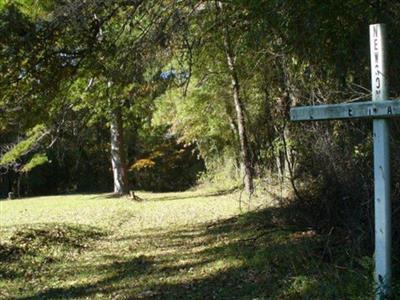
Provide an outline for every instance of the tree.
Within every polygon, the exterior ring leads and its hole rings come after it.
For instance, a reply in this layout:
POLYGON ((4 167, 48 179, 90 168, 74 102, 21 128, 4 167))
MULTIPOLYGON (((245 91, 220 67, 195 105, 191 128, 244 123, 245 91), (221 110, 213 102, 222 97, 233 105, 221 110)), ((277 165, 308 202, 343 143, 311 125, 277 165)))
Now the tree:
MULTIPOLYGON (((136 88, 142 84, 147 85, 145 77, 153 79, 153 74, 160 74, 159 59, 165 50, 165 34, 169 29, 171 16, 174 12, 175 1, 143 1, 129 2, 119 1, 80 3, 80 1, 72 1, 64 3, 53 2, 44 12, 31 18, 26 17, 15 4, 4 7, 4 18, 8 23, 3 26, 5 32, 14 20, 20 26, 29 26, 30 36, 36 37, 26 46, 18 49, 17 44, 7 41, 10 52, 4 52, 4 61, 17 67, 6 70, 2 86, 7 86, 4 98, 4 108, 8 111, 21 107, 29 107, 24 102, 35 97, 40 97, 47 100, 34 104, 33 108, 43 112, 30 121, 32 125, 39 120, 46 123, 58 122, 57 117, 66 110, 78 110, 87 106, 83 97, 94 90, 98 91, 95 106, 100 106, 99 114, 110 123, 112 165, 114 173, 114 191, 119 194, 127 193, 128 186, 123 138, 123 116, 137 94, 132 88, 136 88), (82 78, 99 86, 94 89, 91 84, 84 86, 74 82, 82 82, 82 78), (17 82, 18 89, 11 89, 9 82, 17 82), (68 94, 73 85, 75 89, 73 98, 68 94), (15 103, 10 103, 10 99, 14 99, 15 103), (14 16, 18 16, 19 20, 15 20, 14 16), (48 109, 42 109, 45 104, 48 109), (51 116, 46 113, 53 112, 51 116), (28 90, 23 91, 22 87, 28 90), (17 52, 17 56, 12 55, 17 52)), ((15 35, 26 33, 27 29, 17 29, 4 35, 10 39, 15 35)), ((28 114, 18 113, 23 120, 28 114)))
POLYGON ((240 85, 237 66, 235 62, 236 58, 232 43, 228 21, 223 19, 224 17, 224 7, 221 1, 216 1, 217 13, 217 22, 222 26, 224 49, 231 80, 233 101, 236 113, 237 132, 240 143, 241 160, 240 160, 242 172, 244 175, 244 183, 246 192, 250 195, 253 191, 253 176, 249 145, 248 141, 245 117, 244 112, 244 106, 241 98, 240 85))

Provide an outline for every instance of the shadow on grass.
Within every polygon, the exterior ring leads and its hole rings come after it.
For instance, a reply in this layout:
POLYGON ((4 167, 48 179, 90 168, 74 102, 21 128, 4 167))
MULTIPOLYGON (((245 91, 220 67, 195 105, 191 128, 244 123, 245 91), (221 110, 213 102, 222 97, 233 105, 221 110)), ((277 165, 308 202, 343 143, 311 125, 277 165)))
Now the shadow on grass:
MULTIPOLYGON (((320 236, 312 229, 300 226, 283 219, 283 210, 269 208, 263 211, 249 213, 237 218, 233 218, 211 223, 162 231, 150 230, 140 233, 113 239, 109 241, 118 250, 115 254, 110 250, 94 249, 102 252, 97 260, 87 263, 77 261, 70 263, 62 273, 71 284, 66 283, 61 287, 45 288, 14 299, 73 299, 84 298, 141 299, 350 299, 351 293, 363 296, 369 287, 362 268, 357 269, 361 274, 349 271, 349 261, 341 261, 345 269, 336 268, 338 262, 326 258, 326 237, 320 236)), ((46 280, 54 274, 50 271, 46 280)))
POLYGON ((108 234, 96 228, 91 226, 60 224, 56 223, 44 223, 27 226, 19 226, 12 234, 8 241, 0 243, 0 279, 9 279, 24 278, 33 269, 39 272, 41 269, 45 269, 62 260, 65 253, 79 253, 90 248, 94 241, 99 240, 108 234))
MULTIPOLYGON (((238 190, 238 187, 228 189, 224 189, 212 192, 203 192, 198 194, 192 195, 194 194, 189 194, 184 196, 180 196, 176 194, 179 192, 170 192, 174 194, 175 195, 168 196, 164 196, 148 199, 144 198, 139 201, 145 200, 143 201, 153 202, 166 201, 177 200, 181 200, 197 198, 201 198, 214 197, 232 194, 238 190)), ((98 200, 105 199, 124 199, 128 198, 131 200, 128 195, 121 195, 113 193, 109 193, 107 194, 103 194, 99 196, 98 195, 90 198, 91 199, 100 199, 98 200)), ((135 191, 135 195, 137 193, 139 193, 144 191, 135 191)))
POLYGON ((162 201, 181 200, 188 199, 203 198, 214 197, 226 195, 230 195, 238 190, 237 188, 231 188, 233 189, 219 190, 220 191, 202 193, 194 195, 180 196, 175 196, 177 195, 171 196, 162 196, 164 197, 153 198, 146 201, 155 202, 162 201))
POLYGON ((79 268, 73 272, 85 271, 91 274, 97 274, 94 272, 99 272, 102 270, 107 270, 108 275, 104 279, 98 280, 88 284, 82 284, 61 288, 51 288, 43 291, 31 296, 19 297, 16 299, 60 299, 58 298, 67 299, 74 299, 78 297, 88 297, 97 294, 98 296, 104 294, 111 294, 119 289, 118 285, 114 286, 115 284, 122 280, 135 280, 135 277, 147 272, 149 272, 152 267, 152 259, 144 256, 138 256, 138 257, 125 261, 117 261, 99 266, 93 267, 85 267, 79 270, 79 268))
POLYGON ((37 248, 58 245, 70 248, 82 248, 86 246, 86 242, 99 239, 101 237, 103 237, 107 234, 94 226, 51 223, 46 223, 42 224, 36 224, 33 226, 27 226, 17 229, 9 240, 15 245, 22 245, 26 248, 32 248, 33 251, 38 250, 37 248))
POLYGON ((4 263, 11 262, 19 260, 21 256, 23 256, 25 252, 23 248, 18 246, 7 243, 0 243, 0 263, 4 263))

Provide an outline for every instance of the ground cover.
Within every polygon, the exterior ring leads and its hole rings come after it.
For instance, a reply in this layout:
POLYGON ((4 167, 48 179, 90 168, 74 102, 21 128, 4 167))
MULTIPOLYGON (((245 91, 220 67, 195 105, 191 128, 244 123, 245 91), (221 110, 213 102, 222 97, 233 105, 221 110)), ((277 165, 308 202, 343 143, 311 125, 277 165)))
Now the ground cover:
POLYGON ((144 193, 138 194, 144 201, 133 201, 126 198, 113 198, 106 194, 94 195, 75 195, 42 197, 0 202, 0 298, 5 299, 365 299, 372 296, 371 280, 372 268, 371 259, 366 257, 354 258, 347 254, 344 245, 329 236, 320 235, 312 229, 291 222, 289 218, 284 218, 281 210, 272 206, 262 208, 261 204, 271 202, 263 196, 254 199, 250 210, 240 210, 238 203, 240 192, 218 193, 205 190, 160 194, 144 193))

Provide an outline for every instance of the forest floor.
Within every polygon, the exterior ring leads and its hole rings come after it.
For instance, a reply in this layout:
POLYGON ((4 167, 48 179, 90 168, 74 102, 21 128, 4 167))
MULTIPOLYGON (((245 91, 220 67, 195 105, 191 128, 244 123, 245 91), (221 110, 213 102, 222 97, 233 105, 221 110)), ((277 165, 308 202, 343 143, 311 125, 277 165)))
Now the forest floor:
POLYGON ((328 249, 329 237, 320 235, 308 228, 302 228, 284 221, 268 197, 256 197, 250 205, 241 205, 247 209, 239 210, 239 192, 219 193, 202 189, 194 191, 175 193, 137 193, 144 201, 133 201, 126 198, 113 198, 106 194, 54 196, 5 201, 0 201, 0 299, 366 299, 371 296, 372 263, 370 258, 351 259, 342 247, 328 249))

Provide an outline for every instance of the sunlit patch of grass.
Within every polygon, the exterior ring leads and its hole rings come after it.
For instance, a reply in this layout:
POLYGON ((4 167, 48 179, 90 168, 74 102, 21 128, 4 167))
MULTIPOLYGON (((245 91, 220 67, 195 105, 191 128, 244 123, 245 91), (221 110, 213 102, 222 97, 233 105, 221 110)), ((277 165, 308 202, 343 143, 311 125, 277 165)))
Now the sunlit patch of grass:
MULTIPOLYGON (((335 260, 325 258, 325 237, 310 229, 275 221, 277 207, 241 214, 238 204, 239 192, 225 193, 197 190, 192 192, 159 194, 137 193, 144 201, 133 201, 126 198, 113 198, 108 195, 77 195, 35 198, 0 202, 1 213, 0 252, 1 257, 0 278, 0 298, 9 299, 180 299, 355 299, 369 296, 371 271, 368 259, 350 268, 353 260, 342 253, 340 269, 335 260)), ((260 197, 254 201, 270 201, 260 197)))

